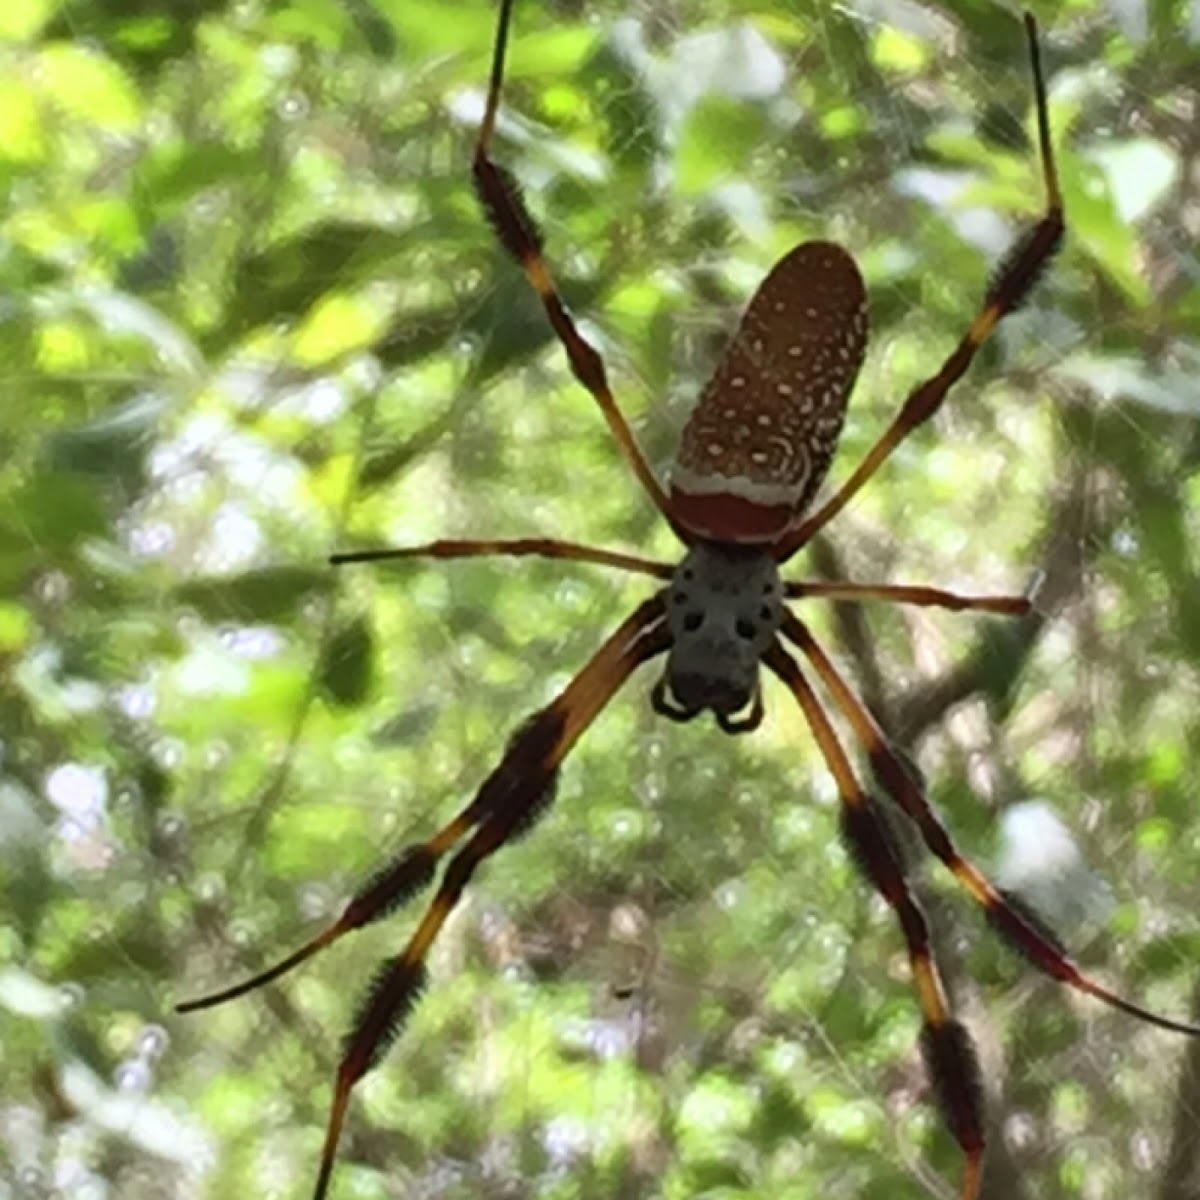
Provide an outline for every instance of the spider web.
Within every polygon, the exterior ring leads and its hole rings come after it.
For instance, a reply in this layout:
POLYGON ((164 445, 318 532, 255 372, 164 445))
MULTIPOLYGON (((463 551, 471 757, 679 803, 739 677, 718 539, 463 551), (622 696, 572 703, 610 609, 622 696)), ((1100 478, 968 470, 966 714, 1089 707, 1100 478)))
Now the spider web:
MULTIPOLYGON (((57 123, 38 127, 46 149, 10 149, 11 290, 28 292, 10 374, 36 401, 12 417, 13 601, 0 607, 10 655, 4 877, 13 926, 1 999, 8 1084, 0 1125, 14 1195, 308 1195, 339 1043, 362 987, 411 926, 395 917, 264 993, 186 1020, 169 1016, 173 1001, 262 965, 301 942, 386 855, 432 830, 475 790, 517 719, 551 697, 644 587, 600 572, 523 561, 328 573, 321 560, 335 544, 538 533, 674 554, 563 365, 520 278, 495 255, 463 182, 493 14, 479 3, 450 28, 433 8, 221 10, 156 44, 150 26, 72 8, 3 47, 57 123)), ((432 992, 383 1066, 359 1088, 333 1194, 561 1196, 954 1195, 959 1159, 933 1108, 914 1048, 918 1017, 896 928, 836 845, 836 796, 796 714, 772 691, 764 730, 747 740, 655 721, 639 676, 570 758, 552 815, 488 867, 434 953, 432 992)), ((1078 218, 1072 247, 933 423, 905 446, 802 568, 1003 593, 1043 570, 1052 621, 1025 645, 991 621, 916 610, 810 614, 916 764, 967 853, 994 861, 1001 812, 1029 795, 1054 805, 1112 889, 1117 908, 1063 934, 1089 967, 1172 1016, 1192 1005, 1191 863, 1199 849, 1186 765, 1196 749, 1196 432, 1188 387, 1200 349, 1188 175, 1197 151, 1177 122, 1198 101, 1169 47, 1187 31, 1117 29, 1099 7, 1047 32, 1055 121, 1078 218)), ((1030 104, 1018 25, 1005 10, 962 4, 729 5, 697 18, 682 4, 519 13, 501 154, 525 183, 567 295, 602 349, 651 459, 660 467, 747 294, 775 256, 802 237, 835 236, 856 251, 870 280, 875 338, 833 473, 839 479, 958 334, 1038 184, 1020 135, 1030 104)), ((958 1006, 980 1042, 993 1124, 989 1195, 1190 1195, 1178 1138, 1200 1109, 1181 1043, 1058 992, 993 943, 938 871, 914 865, 958 1006)))

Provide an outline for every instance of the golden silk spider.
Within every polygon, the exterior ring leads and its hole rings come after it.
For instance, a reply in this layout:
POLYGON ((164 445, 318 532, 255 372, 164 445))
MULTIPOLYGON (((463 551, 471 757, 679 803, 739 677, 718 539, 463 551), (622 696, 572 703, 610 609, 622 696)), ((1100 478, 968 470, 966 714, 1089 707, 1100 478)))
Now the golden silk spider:
POLYGON ((1198 1036, 1200 1027, 1158 1015, 1118 995, 1082 971, 1028 910, 960 854, 917 781, 823 648, 785 601, 805 598, 870 599, 1015 616, 1030 611, 1029 597, 962 595, 927 586, 785 581, 779 570, 842 510, 913 430, 932 417, 1002 318, 1022 302, 1061 243, 1065 222, 1050 133, 1036 22, 1025 14, 1045 200, 1044 213, 1007 254, 963 337, 937 371, 909 394, 886 430, 842 485, 813 512, 808 511, 832 458, 868 337, 864 281, 848 252, 833 242, 805 242, 783 255, 760 285, 684 429, 668 487, 657 480, 610 391, 603 362, 568 314, 543 256, 542 239, 513 178, 491 158, 514 0, 501 0, 489 87, 473 160, 474 187, 500 242, 528 277, 580 383, 596 400, 622 456, 687 551, 677 566, 558 539, 442 540, 414 547, 336 554, 332 562, 529 555, 601 564, 663 580, 665 585, 624 620, 552 702, 518 726, 500 760, 468 805, 429 840, 406 848, 352 897, 337 921, 277 965, 233 987, 177 1006, 182 1013, 223 1003, 272 981, 353 930, 384 917, 437 880, 437 891, 402 952, 381 968, 357 1016, 340 1061, 314 1196, 326 1197, 352 1089, 381 1057, 424 988, 428 951, 480 863, 533 824, 552 801, 557 771, 575 743, 639 665, 665 654, 665 669, 650 693, 657 713, 683 723, 708 710, 725 733, 749 733, 763 720, 760 666, 776 676, 797 702, 840 793, 842 834, 864 876, 895 912, 905 942, 922 1019, 921 1048, 946 1121, 963 1153, 960 1200, 977 1200, 981 1185, 985 1125, 979 1067, 971 1036, 953 1015, 932 949, 926 918, 905 877, 902 860, 875 798, 864 790, 806 672, 811 669, 863 750, 886 798, 897 806, 999 932, 1043 972, 1144 1022, 1198 1036))

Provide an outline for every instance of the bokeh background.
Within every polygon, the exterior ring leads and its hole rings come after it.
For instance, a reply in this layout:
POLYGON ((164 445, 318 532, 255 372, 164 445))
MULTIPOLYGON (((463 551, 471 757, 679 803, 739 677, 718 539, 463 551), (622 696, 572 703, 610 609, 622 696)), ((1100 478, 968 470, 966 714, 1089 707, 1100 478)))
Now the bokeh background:
MULTIPOLYGON (((449 536, 558 535, 670 557, 677 549, 616 454, 517 271, 499 254, 470 192, 468 168, 496 9, 481 0, 194 0, 186 4, 6 0, 0 17, 0 1197, 108 1200, 309 1196, 341 1040, 376 965, 408 936, 407 910, 230 1007, 178 1018, 171 1005, 270 963, 328 922, 357 882, 468 799, 519 720, 559 689, 647 584, 600 569, 526 560, 328 569, 331 549, 449 536)), ((802 606, 908 755, 966 851, 985 863, 1038 871, 1063 937, 1088 967, 1164 1013, 1199 1016, 1200 720, 1200 5, 1191 0, 1037 2, 1071 234, 1032 302, 1001 329, 950 402, 790 572, 1018 592, 1042 575, 1036 616, 1023 622, 882 606, 802 606), (1057 813, 1088 867, 1064 871, 1044 812, 1057 813), (1033 842, 1005 843, 1004 815, 1035 798, 1033 842)), ((836 796, 791 700, 769 684, 763 729, 735 741, 706 720, 669 727, 648 709, 649 671, 627 686, 568 761, 556 805, 531 836, 487 865, 433 954, 431 990, 382 1066, 357 1090, 332 1191, 335 1198, 921 1198, 955 1196, 960 1158, 929 1100, 902 939, 837 842, 836 796)), ((833 236, 855 252, 870 285, 873 340, 832 478, 843 475, 964 328, 998 258, 1040 205, 1025 47, 1014 10, 992 2, 520 2, 498 153, 523 181, 570 303, 584 317, 651 462, 665 471, 685 416, 758 278, 795 241, 833 236)), ((913 857, 957 1007, 979 1040, 991 1119, 986 1198, 1199 1197, 1200 1048, 1062 991, 997 943, 940 868, 913 857)))

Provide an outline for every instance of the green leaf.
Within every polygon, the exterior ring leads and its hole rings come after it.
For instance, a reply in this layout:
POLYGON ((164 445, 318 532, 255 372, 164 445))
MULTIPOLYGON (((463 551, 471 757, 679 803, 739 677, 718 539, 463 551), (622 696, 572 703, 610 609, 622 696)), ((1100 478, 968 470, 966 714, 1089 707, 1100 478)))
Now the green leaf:
POLYGON ((232 576, 187 581, 175 590, 175 601, 182 605, 195 608, 208 619, 246 623, 282 620, 294 615, 301 606, 314 596, 328 592, 333 585, 333 576, 330 570, 286 566, 253 570, 232 576))
POLYGON ((703 194, 720 184, 731 182, 747 170, 755 147, 760 144, 764 133, 765 117, 759 109, 725 96, 711 95, 703 98, 690 111, 681 131, 676 157, 677 191, 684 196, 703 194))
POLYGON ((1077 160, 1076 168, 1063 173, 1064 202, 1070 215, 1072 244, 1079 247, 1097 263, 1128 300, 1138 308, 1148 305, 1152 296, 1139 260, 1139 249, 1136 231, 1122 219, 1107 174, 1096 164, 1077 160))
POLYGON ((46 47, 39 56, 38 73, 45 94, 53 98, 55 105, 112 133, 131 133, 142 109, 136 88, 115 62, 82 46, 59 44, 46 47))
POLYGON ((318 679, 323 692, 335 703, 343 707, 355 707, 364 703, 371 689, 374 673, 374 640, 368 620, 360 616, 340 624, 324 648, 318 667, 318 679))

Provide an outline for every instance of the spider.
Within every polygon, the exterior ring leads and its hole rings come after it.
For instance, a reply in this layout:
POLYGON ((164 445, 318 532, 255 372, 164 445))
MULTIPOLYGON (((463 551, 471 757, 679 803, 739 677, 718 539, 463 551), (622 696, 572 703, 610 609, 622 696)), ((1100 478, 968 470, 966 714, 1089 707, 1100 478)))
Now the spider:
POLYGON ((537 556, 605 565, 662 580, 664 585, 623 620, 552 702, 522 723, 470 803, 428 840, 405 848, 356 893, 335 922, 281 962, 240 984, 178 1006, 181 1013, 223 1003, 274 980, 353 930, 383 918, 437 880, 438 889, 403 951, 381 967, 353 1024, 337 1072, 314 1198, 326 1197, 352 1088, 380 1060, 425 987, 427 953, 480 863, 533 826, 553 800, 558 770, 572 747, 637 667, 665 654, 665 669, 649 694, 656 713, 680 723, 710 711, 724 733, 743 734, 758 728, 764 713, 760 676, 764 666, 794 696, 838 789, 842 835, 864 876, 897 914, 923 1022, 920 1044, 936 1097, 963 1156, 960 1200, 976 1200, 980 1192, 985 1138, 981 1074, 971 1036, 952 1013, 921 908, 905 877, 902 859, 875 796, 865 791, 807 673, 811 669, 863 750, 886 799, 895 804, 1001 934, 1045 973, 1146 1023, 1196 1036, 1200 1026, 1163 1017, 1120 996, 1083 972, 1031 912, 960 853, 914 777, 814 635, 785 601, 809 598, 868 599, 1016 616, 1030 612, 1031 597, 963 595, 926 586, 783 580, 779 569, 834 519, 912 431, 933 416, 999 322, 1025 299, 1061 243, 1066 223, 1053 152, 1035 18, 1025 13, 1045 202, 1043 214, 1006 255, 959 343, 934 374, 910 392, 884 433, 830 499, 808 511, 832 458, 868 337, 864 281, 849 253, 833 242, 807 241, 782 256, 759 286, 684 429, 667 488, 657 480, 611 393, 603 362, 568 314, 542 253, 542 237, 512 176, 491 158, 514 0, 500 0, 488 92, 473 159, 474 186, 495 234, 535 288, 575 376, 598 404, 621 454, 686 551, 677 565, 556 539, 440 540, 417 546, 336 554, 332 564, 399 558, 537 556))

